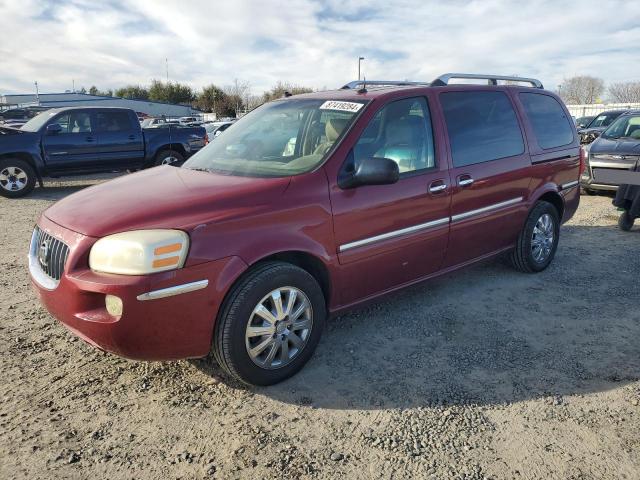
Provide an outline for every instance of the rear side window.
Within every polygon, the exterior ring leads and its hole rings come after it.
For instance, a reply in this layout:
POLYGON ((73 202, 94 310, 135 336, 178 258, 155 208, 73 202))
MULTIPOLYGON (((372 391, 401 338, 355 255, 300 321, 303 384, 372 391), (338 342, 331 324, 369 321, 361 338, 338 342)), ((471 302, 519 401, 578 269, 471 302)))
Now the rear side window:
POLYGON ((128 112, 100 112, 96 114, 96 119, 97 127, 99 132, 119 132, 132 130, 128 112))
POLYGON ((458 167, 480 163, 521 154, 524 152, 524 141, 513 106, 504 92, 449 92, 439 95, 444 114, 448 132, 454 166, 458 167))
POLYGON ((519 95, 525 111, 530 121, 540 147, 546 149, 567 145, 573 142, 574 138, 574 128, 567 117, 562 107, 553 97, 546 95, 534 93, 520 93, 519 95))

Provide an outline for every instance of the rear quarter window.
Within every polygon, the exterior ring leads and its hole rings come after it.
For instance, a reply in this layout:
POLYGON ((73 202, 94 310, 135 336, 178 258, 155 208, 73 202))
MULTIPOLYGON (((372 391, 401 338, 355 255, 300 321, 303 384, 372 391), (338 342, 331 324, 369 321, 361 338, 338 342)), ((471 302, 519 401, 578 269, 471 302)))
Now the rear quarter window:
POLYGON ((454 166, 458 167, 475 164, 518 155, 524 153, 524 141, 516 115, 510 100, 504 92, 483 92, 472 91, 468 92, 445 92, 440 95, 440 100, 443 110, 449 138, 454 166))
POLYGON ((572 143, 574 139, 574 128, 571 121, 566 115, 564 110, 556 99, 548 95, 533 93, 520 93, 519 96, 524 108, 526 114, 529 119, 538 143, 542 149, 548 149, 567 145, 572 143))

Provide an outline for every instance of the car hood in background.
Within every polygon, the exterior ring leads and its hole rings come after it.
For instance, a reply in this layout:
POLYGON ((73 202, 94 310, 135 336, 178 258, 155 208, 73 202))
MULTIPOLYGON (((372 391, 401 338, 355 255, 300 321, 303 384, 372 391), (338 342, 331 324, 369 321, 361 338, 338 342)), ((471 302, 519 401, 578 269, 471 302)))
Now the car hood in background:
POLYGON ((640 140, 635 140, 626 138, 616 139, 609 139, 600 137, 591 144, 590 151, 591 154, 599 154, 634 155, 640 155, 640 140))
POLYGON ((43 215, 59 225, 85 235, 100 237, 119 232, 138 229, 167 228, 188 229, 198 225, 234 218, 265 208, 278 196, 284 192, 290 181, 290 177, 280 178, 256 178, 222 175, 168 166, 161 166, 124 176, 80 191, 61 200, 45 211, 43 215))

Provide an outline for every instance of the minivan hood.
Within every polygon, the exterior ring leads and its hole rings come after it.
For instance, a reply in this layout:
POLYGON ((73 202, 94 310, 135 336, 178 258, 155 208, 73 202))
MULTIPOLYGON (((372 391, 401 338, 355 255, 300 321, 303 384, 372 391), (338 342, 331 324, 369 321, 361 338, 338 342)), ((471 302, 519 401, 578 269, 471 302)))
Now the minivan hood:
POLYGON ((640 140, 632 140, 627 138, 615 139, 610 139, 599 137, 591 144, 590 153, 593 154, 617 154, 640 155, 640 140))
POLYGON ((98 237, 129 230, 160 228, 190 229, 195 226, 245 215, 252 211, 263 209, 284 192, 290 181, 290 177, 278 178, 255 178, 223 175, 168 166, 162 166, 127 175, 84 189, 61 200, 45 211, 44 215, 52 221, 66 228, 88 236, 98 237))

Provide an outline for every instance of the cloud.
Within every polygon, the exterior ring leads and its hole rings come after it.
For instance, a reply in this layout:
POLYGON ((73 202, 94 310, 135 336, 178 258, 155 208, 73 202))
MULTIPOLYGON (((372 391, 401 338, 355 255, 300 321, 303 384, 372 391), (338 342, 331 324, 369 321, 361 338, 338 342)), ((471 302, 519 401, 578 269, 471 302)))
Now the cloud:
POLYGON ((210 83, 225 85, 237 78, 248 81, 257 94, 281 80, 317 88, 339 86, 357 77, 357 58, 364 55, 363 70, 367 78, 429 80, 447 71, 511 74, 539 77, 548 88, 555 88, 566 77, 578 74, 597 75, 609 82, 640 79, 637 49, 640 44, 640 9, 631 1, 584 2, 495 0, 449 1, 336 1, 290 0, 286 2, 241 1, 228 2, 139 0, 135 2, 82 0, 58 2, 0 0, 0 16, 3 20, 3 40, 0 45, 0 93, 32 91, 35 79, 43 92, 63 91, 72 85, 104 89, 129 84, 147 84, 154 78, 165 79, 165 59, 169 59, 169 79, 187 83, 198 89, 210 83))

